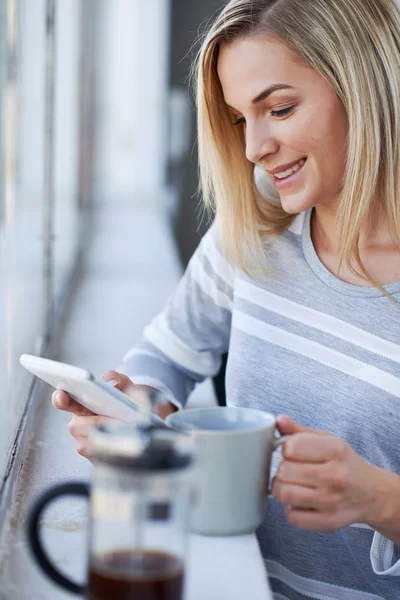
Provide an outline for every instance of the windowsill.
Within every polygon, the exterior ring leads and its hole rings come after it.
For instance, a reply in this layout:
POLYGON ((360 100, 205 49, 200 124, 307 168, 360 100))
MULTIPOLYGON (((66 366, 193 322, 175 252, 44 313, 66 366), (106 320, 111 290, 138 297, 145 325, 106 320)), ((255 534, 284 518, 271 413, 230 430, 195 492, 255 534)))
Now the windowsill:
MULTIPOLYGON (((125 352, 137 341, 143 328, 162 307, 178 281, 181 273, 177 250, 172 238, 168 217, 159 211, 133 211, 131 206, 101 206, 94 214, 93 239, 88 248, 82 271, 82 277, 74 293, 67 322, 59 346, 58 359, 84 366, 96 374, 116 366, 125 352)), ((41 574, 33 563, 26 546, 24 528, 27 509, 36 495, 45 488, 68 479, 89 479, 91 464, 76 453, 73 440, 67 430, 69 415, 53 410, 50 402, 51 390, 43 385, 40 404, 28 438, 25 456, 0 546, 1 598, 5 600, 47 599, 58 600, 72 598, 69 594, 58 589, 41 574)), ((85 571, 86 507, 82 501, 66 500, 58 503, 46 513, 43 532, 45 542, 56 562, 64 566, 66 572, 77 579, 83 580, 85 571)), ((191 404, 215 403, 210 382, 205 382, 192 395, 191 404)))

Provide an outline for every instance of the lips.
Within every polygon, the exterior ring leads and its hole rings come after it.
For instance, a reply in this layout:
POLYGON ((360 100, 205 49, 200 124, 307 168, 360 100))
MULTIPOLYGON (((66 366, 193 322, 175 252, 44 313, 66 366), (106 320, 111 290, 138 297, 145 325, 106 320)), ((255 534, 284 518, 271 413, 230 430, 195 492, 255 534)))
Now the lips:
POLYGON ((274 177, 280 180, 281 180, 291 175, 303 167, 305 163, 305 159, 301 159, 300 161, 291 167, 285 170, 275 174, 274 177))
POLYGON ((292 166, 283 171, 277 172, 272 176, 273 183, 280 193, 283 193, 291 189, 301 177, 306 163, 306 159, 301 159, 296 163, 292 163, 292 166))
POLYGON ((292 162, 280 165, 272 169, 269 169, 265 168, 265 169, 269 174, 274 176, 279 175, 284 175, 287 171, 291 169, 295 172, 295 170, 298 170, 292 168, 298 165, 297 169, 304 165, 306 158, 303 157, 302 159, 298 159, 297 161, 292 161, 292 162))

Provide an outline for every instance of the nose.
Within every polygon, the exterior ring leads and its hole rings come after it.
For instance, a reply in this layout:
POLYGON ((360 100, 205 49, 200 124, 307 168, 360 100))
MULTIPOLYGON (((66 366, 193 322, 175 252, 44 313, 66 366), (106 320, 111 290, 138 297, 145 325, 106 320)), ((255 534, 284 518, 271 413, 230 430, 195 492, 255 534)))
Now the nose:
POLYGON ((255 164, 260 163, 265 156, 276 152, 279 146, 278 142, 271 134, 268 127, 264 126, 259 123, 255 124, 248 123, 246 127, 246 134, 245 138, 246 144, 246 156, 249 161, 255 164))

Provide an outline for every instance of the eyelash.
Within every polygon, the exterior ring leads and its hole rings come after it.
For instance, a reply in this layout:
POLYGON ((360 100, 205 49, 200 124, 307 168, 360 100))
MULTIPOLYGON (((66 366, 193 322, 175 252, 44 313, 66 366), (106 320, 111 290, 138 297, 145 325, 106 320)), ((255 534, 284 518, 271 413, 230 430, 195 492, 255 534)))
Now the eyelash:
MULTIPOLYGON (((293 106, 280 110, 275 111, 271 111, 270 115, 277 118, 281 118, 288 115, 293 111, 295 107, 293 106)), ((241 118, 232 124, 235 126, 245 122, 245 118, 241 118)))

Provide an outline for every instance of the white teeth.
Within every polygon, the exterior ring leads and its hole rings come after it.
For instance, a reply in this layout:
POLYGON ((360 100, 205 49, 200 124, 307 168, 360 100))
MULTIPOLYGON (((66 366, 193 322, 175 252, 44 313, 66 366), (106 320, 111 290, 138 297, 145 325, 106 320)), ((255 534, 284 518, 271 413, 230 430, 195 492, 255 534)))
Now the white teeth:
POLYGON ((275 175, 278 179, 281 179, 286 177, 292 174, 293 174, 294 171, 291 169, 289 169, 285 171, 275 175))
POLYGON ((285 171, 275 174, 275 178, 282 179, 292 174, 302 167, 305 163, 305 159, 302 159, 292 167, 288 169, 285 171))

